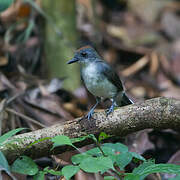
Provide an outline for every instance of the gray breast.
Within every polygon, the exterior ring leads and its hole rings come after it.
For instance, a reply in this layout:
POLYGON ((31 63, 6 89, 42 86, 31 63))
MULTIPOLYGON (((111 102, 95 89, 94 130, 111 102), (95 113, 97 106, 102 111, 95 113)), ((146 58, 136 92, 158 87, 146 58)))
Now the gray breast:
POLYGON ((117 93, 117 88, 110 82, 109 81, 102 73, 98 71, 98 65, 97 67, 96 63, 92 63, 87 66, 82 68, 82 72, 81 70, 82 75, 85 85, 90 92, 95 96, 107 98, 111 98, 115 96, 117 93))

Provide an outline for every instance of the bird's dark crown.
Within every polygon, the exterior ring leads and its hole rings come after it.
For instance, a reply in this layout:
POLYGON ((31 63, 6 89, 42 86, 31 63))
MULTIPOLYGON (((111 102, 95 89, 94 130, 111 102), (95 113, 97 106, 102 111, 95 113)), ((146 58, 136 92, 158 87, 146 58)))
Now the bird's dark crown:
POLYGON ((82 65, 86 65, 94 61, 98 58, 100 58, 100 57, 94 48, 90 46, 86 46, 82 47, 76 51, 73 59, 69 61, 68 60, 68 64, 75 63, 73 62, 78 62, 82 65))
POLYGON ((82 47, 76 51, 76 54, 78 54, 85 58, 92 57, 96 57, 97 55, 97 53, 93 47, 89 46, 86 46, 82 47))
POLYGON ((93 47, 89 46, 85 46, 81 48, 76 51, 75 56, 77 59, 78 57, 80 64, 82 61, 89 62, 95 60, 97 58, 99 58, 99 56, 95 49, 93 47))

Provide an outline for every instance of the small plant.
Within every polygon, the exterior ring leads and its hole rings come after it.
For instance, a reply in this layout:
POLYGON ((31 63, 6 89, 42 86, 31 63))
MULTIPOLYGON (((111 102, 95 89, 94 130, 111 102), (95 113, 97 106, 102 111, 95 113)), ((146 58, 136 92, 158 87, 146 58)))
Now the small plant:
MULTIPOLYGON (((13 164, 10 167, 2 152, 0 152, 0 168, 8 173, 14 179, 15 179, 11 174, 11 172, 14 172, 33 176, 33 180, 44 180, 47 173, 58 176, 64 176, 68 180, 73 176, 80 170, 90 173, 98 173, 104 174, 105 172, 110 176, 104 175, 104 180, 114 180, 118 179, 131 180, 142 180, 148 175, 154 173, 162 173, 177 174, 177 177, 170 180, 177 180, 180 176, 180 166, 172 164, 155 164, 155 160, 147 160, 143 157, 137 153, 128 151, 128 147, 123 144, 119 143, 105 143, 101 145, 101 141, 109 136, 102 132, 97 140, 94 135, 89 135, 79 138, 75 138, 71 139, 66 136, 56 136, 50 140, 54 143, 52 149, 59 146, 65 145, 69 145, 71 146, 80 152, 78 148, 73 144, 90 138, 96 143, 96 147, 85 152, 72 156, 71 160, 73 165, 68 165, 64 167, 60 170, 54 170, 47 167, 42 170, 39 170, 38 167, 32 159, 26 156, 22 156, 15 160, 13 164), (125 167, 132 161, 137 164, 137 167, 133 169, 133 171, 129 173, 126 172, 125 167)), ((24 128, 20 128, 9 132, 0 137, 0 146, 7 142, 9 137, 10 137, 18 132, 24 128)))
MULTIPOLYGON (((0 136, 0 146, 1 146, 7 143, 9 138, 16 134, 17 133, 25 129, 26 128, 20 128, 12 130, 7 133, 3 134, 5 135, 0 136)), ((10 172, 11 170, 9 165, 6 159, 6 158, 2 152, 0 150, 0 170, 2 170, 6 171, 7 175, 8 173, 14 180, 14 178, 11 174, 10 172)))
POLYGON ((105 133, 101 133, 98 140, 96 139, 94 135, 90 135, 80 138, 75 139, 71 139, 66 136, 57 136, 51 139, 54 143, 53 148, 63 145, 69 145, 73 147, 78 150, 78 149, 73 143, 89 138, 93 139, 97 146, 97 147, 82 153, 72 156, 71 160, 73 165, 69 165, 62 168, 61 172, 64 177, 68 180, 74 175, 81 169, 85 172, 91 173, 95 173, 99 172, 102 174, 108 172, 112 176, 104 176, 104 180, 113 180, 117 179, 132 180, 142 180, 149 174, 161 172, 161 173, 180 174, 180 166, 172 164, 155 164, 155 160, 147 160, 143 157, 137 153, 128 151, 128 147, 123 144, 119 143, 107 143, 100 145, 100 141, 108 137, 105 133), (131 161, 141 164, 130 173, 126 173, 125 168, 131 161))

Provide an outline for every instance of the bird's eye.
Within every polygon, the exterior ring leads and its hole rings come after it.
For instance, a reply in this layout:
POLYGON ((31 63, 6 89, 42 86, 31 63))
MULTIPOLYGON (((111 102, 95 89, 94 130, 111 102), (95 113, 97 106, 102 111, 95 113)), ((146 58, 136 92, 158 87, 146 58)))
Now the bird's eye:
POLYGON ((82 52, 81 54, 84 58, 85 56, 86 58, 87 54, 86 52, 82 52))

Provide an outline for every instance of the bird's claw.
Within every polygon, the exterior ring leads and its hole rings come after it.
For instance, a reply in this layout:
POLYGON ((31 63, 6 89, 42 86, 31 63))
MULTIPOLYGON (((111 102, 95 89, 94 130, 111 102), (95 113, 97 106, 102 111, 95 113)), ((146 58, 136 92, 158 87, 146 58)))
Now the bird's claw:
POLYGON ((112 106, 108 109, 107 108, 106 115, 107 116, 114 111, 114 105, 110 105, 112 106))

